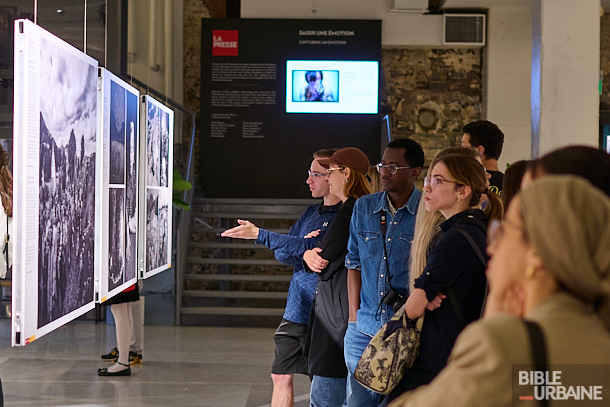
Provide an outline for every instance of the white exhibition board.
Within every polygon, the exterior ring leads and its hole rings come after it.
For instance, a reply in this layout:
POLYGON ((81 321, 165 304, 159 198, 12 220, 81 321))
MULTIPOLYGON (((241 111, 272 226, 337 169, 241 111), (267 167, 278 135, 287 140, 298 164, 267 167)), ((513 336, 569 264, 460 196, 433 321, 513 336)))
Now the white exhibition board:
POLYGON ((172 227, 173 152, 173 140, 174 112, 162 103, 147 95, 142 97, 141 155, 140 180, 140 224, 145 226, 145 232, 140 233, 140 278, 148 278, 171 267, 172 227))
POLYGON ((15 20, 14 176, 14 252, 12 298, 12 346, 25 345, 94 308, 94 272, 98 267, 99 240, 96 235, 99 202, 98 172, 96 154, 99 150, 97 93, 98 79, 98 62, 28 20, 15 20))
POLYGON ((99 301, 103 302, 137 282, 138 206, 139 109, 140 98, 137 90, 107 70, 100 68, 100 96, 99 103, 102 108, 101 120, 102 150, 100 157, 102 169, 102 199, 101 248, 99 284, 99 301))

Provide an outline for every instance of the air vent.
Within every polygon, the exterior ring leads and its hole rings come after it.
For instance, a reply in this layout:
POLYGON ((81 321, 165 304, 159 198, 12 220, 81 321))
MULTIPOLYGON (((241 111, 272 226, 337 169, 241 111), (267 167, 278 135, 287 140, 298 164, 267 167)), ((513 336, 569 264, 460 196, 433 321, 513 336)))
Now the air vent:
POLYGON ((481 47, 485 45, 486 23, 486 16, 483 14, 444 14, 444 24, 443 43, 446 45, 472 47, 481 47))
POLYGON ((426 12, 428 8, 428 0, 393 0, 393 7, 389 10, 392 12, 416 13, 420 13, 422 14, 426 12))

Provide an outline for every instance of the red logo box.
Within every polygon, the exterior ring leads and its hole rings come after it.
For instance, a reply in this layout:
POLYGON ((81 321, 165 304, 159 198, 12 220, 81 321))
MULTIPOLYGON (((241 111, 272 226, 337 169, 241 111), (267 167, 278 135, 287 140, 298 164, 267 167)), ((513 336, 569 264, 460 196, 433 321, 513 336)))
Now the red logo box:
POLYGON ((213 30, 213 39, 212 56, 238 56, 238 30, 213 30))

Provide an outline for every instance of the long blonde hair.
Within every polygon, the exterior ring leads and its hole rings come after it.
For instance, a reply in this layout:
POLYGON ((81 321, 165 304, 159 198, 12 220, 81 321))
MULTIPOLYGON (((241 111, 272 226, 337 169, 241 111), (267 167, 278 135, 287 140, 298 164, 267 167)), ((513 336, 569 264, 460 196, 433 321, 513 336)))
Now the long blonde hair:
MULTIPOLYGON (((440 225, 445 219, 443 215, 437 211, 428 212, 425 208, 424 200, 420 199, 416 218, 413 243, 412 243, 410 256, 409 281, 410 293, 414 288, 414 283, 417 278, 421 276, 426 265, 429 252, 431 246, 440 233, 440 225)), ((436 154, 427 171, 427 176, 429 176, 433 167, 444 157, 450 155, 457 155, 475 158, 480 158, 480 154, 476 150, 463 147, 450 147, 436 154)))

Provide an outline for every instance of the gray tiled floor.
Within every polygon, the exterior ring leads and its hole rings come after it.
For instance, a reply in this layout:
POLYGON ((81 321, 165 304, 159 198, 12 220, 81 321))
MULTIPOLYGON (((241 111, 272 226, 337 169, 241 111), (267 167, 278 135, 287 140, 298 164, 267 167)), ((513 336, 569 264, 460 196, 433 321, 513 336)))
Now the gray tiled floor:
MULTIPOLYGON (((114 326, 89 322, 73 322, 49 334, 22 348, 10 348, 10 320, 0 320, 0 373, 7 407, 16 406, 40 407, 44 406, 117 407, 161 406, 184 407, 248 407, 269 406, 273 386, 269 375, 273 352, 273 329, 177 327, 145 326, 144 364, 133 367, 133 374, 129 377, 103 378, 96 375, 97 368, 107 366, 98 357, 116 345, 114 326)), ((295 375, 295 398, 299 407, 308 405, 309 378, 295 375)))

